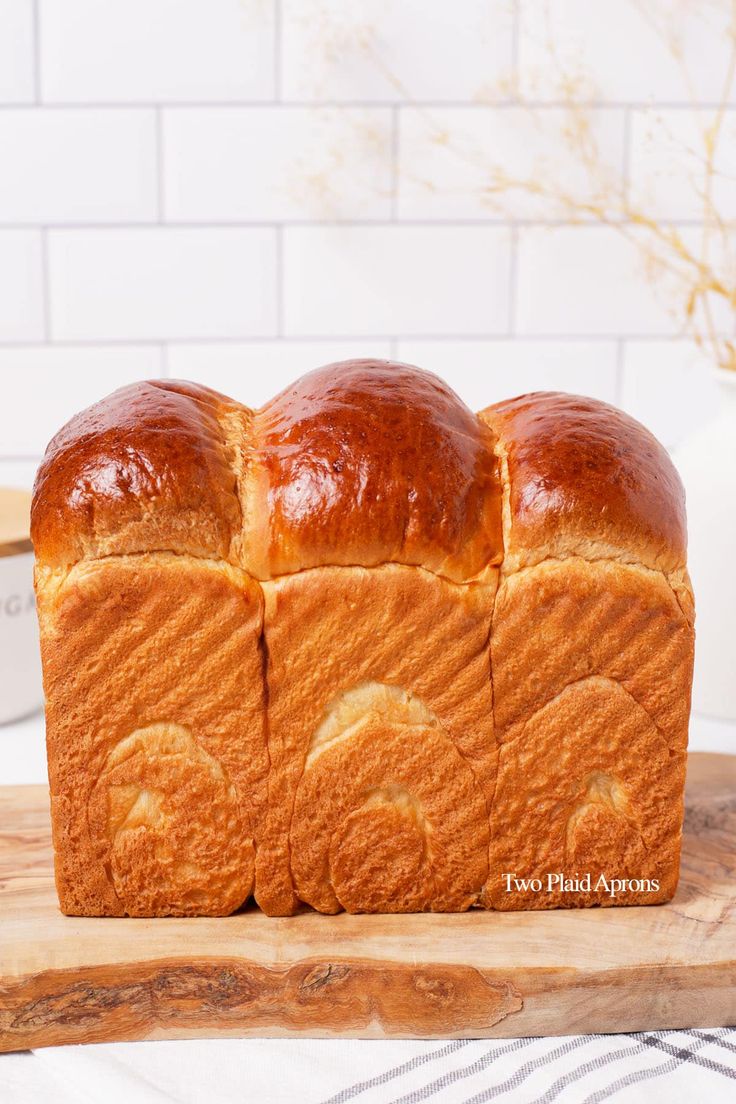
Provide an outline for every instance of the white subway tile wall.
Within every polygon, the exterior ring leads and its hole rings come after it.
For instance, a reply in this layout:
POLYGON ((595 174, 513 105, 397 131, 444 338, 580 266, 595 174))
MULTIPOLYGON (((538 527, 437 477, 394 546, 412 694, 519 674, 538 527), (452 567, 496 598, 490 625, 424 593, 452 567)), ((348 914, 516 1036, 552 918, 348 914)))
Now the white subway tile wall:
MULTIPOLYGON (((522 0, 519 6, 520 86, 527 97, 555 101, 570 90, 569 73, 578 69, 583 58, 586 72, 577 79, 575 92, 579 99, 623 103, 654 101, 688 106, 692 96, 705 101, 720 102, 724 73, 727 63, 733 15, 730 5, 699 0, 522 0)), ((732 99, 736 103, 736 87, 732 88, 732 99)))
MULTIPOLYGON (((697 220, 702 212, 702 197, 706 188, 706 143, 710 140, 709 129, 713 119, 713 111, 684 111, 673 109, 646 109, 633 111, 631 118, 631 192, 634 200, 658 211, 662 218, 677 220, 697 220)), ((721 124, 722 135, 718 143, 711 186, 714 203, 724 218, 736 219, 736 109, 730 108, 723 112, 721 124)))
POLYGON ((0 177, 0 220, 13 224, 100 223, 156 222, 158 212, 156 111, 123 109, 112 111, 97 108, 46 110, 42 107, 0 110, 0 149, 3 153, 0 177))
MULTIPOLYGON (((627 224, 602 226, 594 220, 608 185, 624 183, 633 202, 648 204, 686 246, 701 234, 703 122, 720 101, 728 40, 718 4, 639 3, 635 0, 228 0, 135 0, 111 5, 87 0, 0 0, 0 373, 13 387, 0 409, 0 483, 28 485, 49 436, 75 411, 134 379, 169 375, 196 379, 257 406, 300 373, 324 362, 358 356, 395 357, 438 371, 474 408, 537 387, 587 393, 624 406, 672 446, 713 414, 717 401, 708 358, 683 332, 682 305, 664 273, 653 274, 632 242, 638 231, 627 224)), ((736 217, 736 96, 724 103, 722 156, 711 186, 724 215, 736 217)), ((721 307, 714 325, 732 334, 734 313, 721 307)))
POLYGON ((269 228, 176 228, 163 226, 152 228, 98 229, 51 229, 48 234, 49 313, 52 339, 78 341, 86 339, 106 341, 262 336, 276 335, 276 232, 269 228))
POLYGON ((280 0, 282 64, 279 84, 286 99, 334 102, 356 101, 392 103, 420 100, 430 101, 493 102, 508 98, 514 65, 515 9, 511 0, 400 0, 280 0))
POLYGON ((0 378, 12 381, 13 402, 0 403, 0 436, 5 452, 22 461, 42 453, 51 437, 74 413, 119 387, 138 379, 156 378, 161 375, 162 366, 161 351, 155 346, 108 346, 103 350, 89 346, 62 346, 39 345, 32 347, 0 348, 0 378))
POLYGON ((45 335, 43 281, 43 238, 41 230, 0 229, 0 342, 33 342, 43 340, 45 335))
POLYGON ((260 107, 173 108, 163 111, 163 148, 164 218, 176 222, 199 223, 321 221, 328 217, 347 220, 390 219, 392 202, 392 120, 389 108, 309 108, 285 106, 260 107))
POLYGON ((667 301, 639 270, 639 256, 634 242, 611 227, 592 226, 522 227, 519 231, 516 325, 521 335, 561 335, 573 332, 591 336, 668 334, 674 325, 667 301))
POLYGON ((284 331, 289 336, 320 335, 474 335, 509 331, 509 278, 512 238, 506 228, 465 226, 395 226, 365 227, 289 227, 284 230, 283 251, 284 283, 284 331))
POLYGON ((0 103, 31 103, 34 99, 35 93, 34 38, 34 15, 33 6, 30 0, 0 0, 0 25, 2 29, 0 36, 0 103))
POLYGON ((697 426, 706 423, 719 412, 719 386, 706 355, 693 342, 672 340, 638 341, 626 342, 620 404, 651 429, 667 447, 672 448, 697 426))
POLYGON ((275 91, 275 4, 269 0, 127 0, 123 3, 102 3, 98 0, 37 0, 39 11, 38 44, 40 56, 39 84, 43 100, 50 103, 79 103, 204 102, 272 99, 275 91))
MULTIPOLYGON (((530 109, 510 105, 499 107, 402 108, 399 118, 398 216, 400 220, 425 219, 496 219, 511 216, 517 220, 564 218, 569 212, 563 199, 567 195, 589 202, 595 198, 596 184, 565 137, 571 114, 561 108, 530 109), (539 189, 537 193, 521 185, 533 177, 539 189)), ((625 113, 615 109, 596 109, 590 112, 585 124, 590 126, 589 141, 595 142, 604 172, 620 179, 625 157, 625 113)))

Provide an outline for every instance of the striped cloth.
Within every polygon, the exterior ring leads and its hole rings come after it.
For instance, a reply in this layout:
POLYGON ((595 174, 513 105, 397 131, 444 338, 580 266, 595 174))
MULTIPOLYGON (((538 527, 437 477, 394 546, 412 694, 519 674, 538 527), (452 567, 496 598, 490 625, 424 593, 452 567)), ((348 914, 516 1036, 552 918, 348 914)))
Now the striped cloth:
POLYGON ((601 1101, 682 1103, 736 1101, 736 1028, 717 1028, 662 1032, 488 1041, 455 1040, 446 1042, 327 1040, 205 1040, 67 1047, 0 1056, 0 1094, 3 1104, 31 1104, 52 1099, 55 1104, 188 1104, 260 1101, 306 1104, 417 1104, 423 1101, 474 1104, 495 1100, 543 1104, 596 1104, 601 1101))

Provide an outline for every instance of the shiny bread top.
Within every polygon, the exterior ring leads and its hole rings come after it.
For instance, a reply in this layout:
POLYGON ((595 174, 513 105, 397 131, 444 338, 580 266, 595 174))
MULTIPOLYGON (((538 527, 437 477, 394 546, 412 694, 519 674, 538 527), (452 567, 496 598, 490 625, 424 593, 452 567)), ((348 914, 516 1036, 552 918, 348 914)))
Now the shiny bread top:
POLYGON ((256 479, 253 509, 268 518, 267 532, 259 547, 251 541, 246 556, 250 569, 262 579, 325 564, 370 566, 391 562, 420 566, 455 581, 466 581, 502 558, 500 514, 501 488, 493 434, 440 378, 411 366, 384 361, 357 360, 328 365, 300 378, 263 407, 254 418, 254 453, 262 478, 256 479))
POLYGON ((229 560, 262 579, 329 564, 371 566, 386 562, 416 565, 461 583, 502 558, 501 487, 493 434, 440 379, 415 367, 383 361, 357 360, 326 366, 306 375, 255 413, 203 387, 171 381, 132 384, 73 418, 52 441, 37 475, 32 512, 32 533, 38 562, 56 567, 106 555, 164 550, 229 560))
POLYGON ((110 555, 164 550, 228 560, 241 517, 232 460, 232 449, 227 446, 221 418, 237 405, 215 392, 197 385, 164 380, 134 383, 119 390, 75 416, 52 438, 36 477, 31 514, 31 534, 38 562, 50 566, 66 566, 82 560, 110 555))
POLYGON ((537 393, 498 403, 475 416, 442 380, 415 367, 387 361, 355 360, 325 366, 302 377, 256 412, 206 388, 171 380, 131 384, 73 418, 51 441, 37 476, 32 507, 32 536, 39 564, 56 568, 107 555, 165 551, 225 560, 263 580, 325 565, 373 566, 389 562, 419 566, 458 583, 473 580, 494 564, 511 571, 550 557, 612 558, 670 572, 685 566, 686 536, 683 487, 665 450, 641 424, 603 402, 566 394, 537 393))
POLYGON ((506 470, 505 570, 513 570, 546 559, 580 555, 589 559, 611 558, 669 572, 685 567, 687 538, 684 491, 678 473, 664 448, 645 427, 617 408, 594 399, 564 393, 538 392, 510 399, 486 408, 479 416, 495 431, 506 470))

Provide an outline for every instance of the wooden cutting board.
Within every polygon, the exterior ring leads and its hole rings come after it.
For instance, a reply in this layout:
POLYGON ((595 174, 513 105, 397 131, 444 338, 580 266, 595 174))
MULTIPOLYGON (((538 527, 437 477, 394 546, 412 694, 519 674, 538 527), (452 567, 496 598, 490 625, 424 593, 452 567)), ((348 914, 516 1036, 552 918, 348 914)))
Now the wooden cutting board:
POLYGON ((65 1043, 205 1036, 289 1035, 381 1037, 485 1037, 618 1031, 736 1024, 736 756, 690 755, 681 882, 674 902, 662 906, 503 914, 478 911, 463 915, 366 916, 302 914, 292 918, 269 918, 252 909, 227 919, 70 919, 59 914, 54 891, 46 789, 42 787, 0 787, 0 1051, 65 1043))

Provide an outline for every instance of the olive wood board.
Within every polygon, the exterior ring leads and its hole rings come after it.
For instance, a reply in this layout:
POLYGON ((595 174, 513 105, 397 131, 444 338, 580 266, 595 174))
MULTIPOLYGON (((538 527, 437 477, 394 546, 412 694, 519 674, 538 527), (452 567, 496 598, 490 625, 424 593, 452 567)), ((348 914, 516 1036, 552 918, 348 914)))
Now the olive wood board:
POLYGON ((736 756, 692 754, 689 759, 681 881, 674 901, 660 906, 506 913, 475 911, 461 915, 319 915, 308 911, 289 918, 268 918, 253 907, 227 918, 167 919, 71 918, 59 913, 53 881, 47 790, 42 786, 0 787, 0 1051, 69 1043, 211 1036, 496 1037, 736 1025, 736 756))

